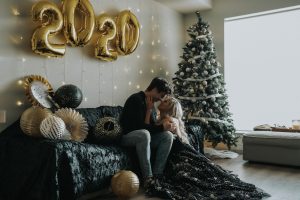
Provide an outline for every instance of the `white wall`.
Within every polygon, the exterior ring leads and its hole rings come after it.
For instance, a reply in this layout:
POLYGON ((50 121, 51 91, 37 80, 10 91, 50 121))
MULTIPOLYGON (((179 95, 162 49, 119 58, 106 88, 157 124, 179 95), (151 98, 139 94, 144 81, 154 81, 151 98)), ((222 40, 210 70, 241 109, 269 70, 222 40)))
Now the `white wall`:
MULTIPOLYGON (((208 22, 212 31, 214 39, 214 42, 216 50, 218 60, 224 67, 224 19, 230 17, 248 14, 269 10, 291 6, 300 5, 300 0, 240 0, 212 0, 212 9, 203 11, 200 12, 204 20, 208 22)), ((186 29, 197 22, 196 14, 192 13, 184 16, 184 22, 186 29)), ((188 40, 188 36, 186 34, 186 40, 188 40)))
MULTIPOLYGON (((151 0, 91 0, 96 16, 103 12, 114 15, 119 11, 130 8, 137 17, 142 27, 141 32, 140 44, 134 53, 127 56, 119 57, 117 61, 108 63, 97 60, 93 55, 93 51, 94 47, 90 44, 82 48, 78 47, 67 47, 64 58, 50 59, 32 53, 30 43, 31 36, 36 25, 31 19, 30 13, 31 7, 37 0, 1 0, 0 7, 0 110, 7 110, 7 123, 0 125, 0 131, 6 127, 18 118, 26 108, 30 106, 25 96, 23 88, 18 84, 18 80, 27 75, 34 74, 38 74, 46 77, 55 89, 61 86, 64 82, 67 84, 74 84, 81 88, 85 99, 79 107, 95 107, 101 105, 123 105, 127 97, 132 93, 145 89, 151 79, 156 76, 163 76, 170 80, 177 69, 183 41, 182 22, 182 18, 180 14, 158 3, 151 0), (13 15, 14 11, 18 11, 20 15, 13 15), (17 101, 23 102, 19 107, 17 101)), ((61 2, 60 0, 54 0, 57 4, 61 2)))

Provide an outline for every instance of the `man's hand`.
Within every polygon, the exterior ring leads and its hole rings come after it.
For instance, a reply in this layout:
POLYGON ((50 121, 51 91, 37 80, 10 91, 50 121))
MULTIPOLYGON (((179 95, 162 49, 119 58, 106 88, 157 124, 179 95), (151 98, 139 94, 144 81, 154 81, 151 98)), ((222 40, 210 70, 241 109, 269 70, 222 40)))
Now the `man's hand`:
POLYGON ((150 96, 146 96, 146 113, 144 122, 147 124, 150 124, 150 118, 152 110, 154 106, 154 102, 152 97, 150 96))
POLYGON ((152 97, 150 96, 146 96, 146 106, 147 110, 152 110, 154 106, 154 102, 152 97))

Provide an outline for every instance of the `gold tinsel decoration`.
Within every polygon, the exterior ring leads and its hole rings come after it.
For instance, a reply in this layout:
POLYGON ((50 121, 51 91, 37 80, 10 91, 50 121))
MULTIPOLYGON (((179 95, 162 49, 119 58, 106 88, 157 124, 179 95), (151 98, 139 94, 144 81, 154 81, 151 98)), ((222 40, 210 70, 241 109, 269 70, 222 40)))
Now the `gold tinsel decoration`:
POLYGON ((38 137, 42 137, 42 135, 40 131, 40 125, 43 120, 48 117, 52 115, 52 113, 50 110, 41 108, 39 107, 31 107, 26 110, 23 113, 20 120, 20 126, 23 132, 28 135, 31 136, 38 137))
MULTIPOLYGON (((30 75, 26 77, 23 85, 25 90, 25 94, 27 98, 33 106, 39 106, 44 107, 44 106, 40 104, 34 95, 33 96, 31 85, 38 82, 45 87, 44 88, 44 89, 46 93, 48 93, 49 96, 53 96, 54 92, 53 93, 53 89, 49 82, 43 77, 39 75, 30 75)), ((48 101, 48 99, 45 99, 45 101, 48 101)))
POLYGON ((121 127, 117 119, 112 117, 104 117, 99 119, 95 126, 94 133, 95 137, 99 139, 114 139, 120 137, 122 132, 121 127))
POLYGON ((66 128, 69 132, 71 135, 71 140, 77 141, 79 142, 83 141, 86 137, 88 133, 88 126, 87 122, 82 115, 78 112, 70 108, 64 108, 57 110, 55 113, 55 115, 59 117, 65 122, 66 128))
POLYGON ((115 195, 117 195, 119 199, 128 199, 137 193, 139 189, 139 180, 136 174, 131 171, 123 170, 121 170, 112 177, 111 182, 112 191, 113 191, 115 195))

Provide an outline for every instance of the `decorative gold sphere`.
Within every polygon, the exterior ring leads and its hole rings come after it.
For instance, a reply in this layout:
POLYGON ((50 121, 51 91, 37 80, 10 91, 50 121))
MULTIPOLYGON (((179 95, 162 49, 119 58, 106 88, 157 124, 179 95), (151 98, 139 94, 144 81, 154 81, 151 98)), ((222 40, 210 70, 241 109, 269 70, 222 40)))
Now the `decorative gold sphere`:
POLYGON ((31 107, 26 110, 23 113, 20 120, 20 126, 23 132, 28 135, 31 136, 38 137, 42 137, 42 135, 40 131, 40 125, 43 120, 49 116, 53 115, 52 114, 52 112, 50 110, 41 108, 39 107, 31 107))
POLYGON ((119 199, 127 199, 131 197, 137 193, 139 189, 139 180, 136 174, 131 171, 123 170, 121 170, 112 177, 111 183, 112 191, 117 195, 119 199))

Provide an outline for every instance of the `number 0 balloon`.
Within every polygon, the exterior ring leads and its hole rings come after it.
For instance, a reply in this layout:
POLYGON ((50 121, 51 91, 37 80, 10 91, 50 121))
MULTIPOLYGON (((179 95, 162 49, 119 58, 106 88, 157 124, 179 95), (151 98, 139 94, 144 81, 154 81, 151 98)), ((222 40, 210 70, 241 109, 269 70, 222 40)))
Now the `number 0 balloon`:
POLYGON ((95 24, 95 20, 94 11, 92 6, 89 1, 90 0, 64 0, 63 4, 64 24, 64 34, 69 44, 73 46, 83 46, 87 44, 90 40, 92 36, 94 30, 95 24), (81 23, 82 23, 80 29, 77 31, 75 27, 75 12, 78 8, 81 14, 80 24, 81 23))
POLYGON ((128 10, 123 10, 125 11, 120 12, 118 16, 117 17, 117 25, 118 29, 117 34, 118 39, 117 40, 117 44, 118 52, 122 55, 127 55, 131 53, 137 48, 139 40, 140 34, 140 29, 139 23, 135 15, 128 10))

